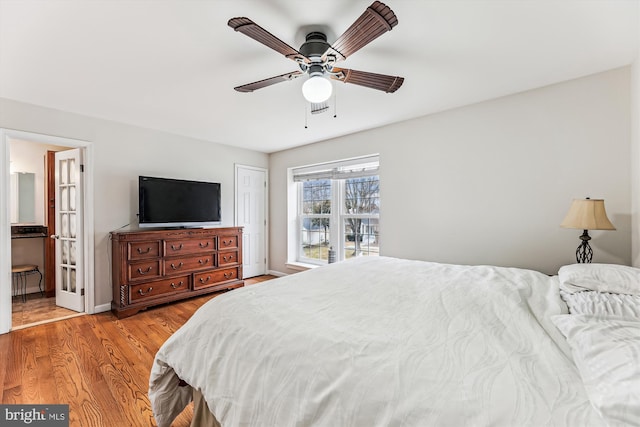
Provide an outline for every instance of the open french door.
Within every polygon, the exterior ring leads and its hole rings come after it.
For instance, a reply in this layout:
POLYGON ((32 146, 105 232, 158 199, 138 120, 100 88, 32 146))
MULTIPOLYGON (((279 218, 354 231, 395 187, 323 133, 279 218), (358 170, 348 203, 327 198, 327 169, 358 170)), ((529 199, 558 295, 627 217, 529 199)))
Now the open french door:
POLYGON ((83 249, 83 201, 82 176, 81 172, 82 162, 80 149, 72 149, 55 153, 55 185, 56 197, 55 214, 56 218, 55 227, 55 234, 51 236, 55 241, 56 267, 56 305, 76 311, 85 312, 84 296, 83 249))

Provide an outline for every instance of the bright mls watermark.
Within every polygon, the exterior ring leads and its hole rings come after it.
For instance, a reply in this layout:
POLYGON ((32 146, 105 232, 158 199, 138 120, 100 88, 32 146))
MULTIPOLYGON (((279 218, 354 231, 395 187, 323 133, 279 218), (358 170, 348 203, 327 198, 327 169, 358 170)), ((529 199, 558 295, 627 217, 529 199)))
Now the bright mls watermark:
POLYGON ((69 405, 54 404, 52 405, 33 405, 23 404, 21 405, 0 405, 0 426, 6 427, 19 426, 56 427, 69 427, 69 405))

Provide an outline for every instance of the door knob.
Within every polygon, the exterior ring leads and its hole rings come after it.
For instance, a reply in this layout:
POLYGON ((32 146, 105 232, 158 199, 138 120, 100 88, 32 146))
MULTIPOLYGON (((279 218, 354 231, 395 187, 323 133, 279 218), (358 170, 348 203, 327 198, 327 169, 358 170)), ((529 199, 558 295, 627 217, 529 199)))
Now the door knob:
POLYGON ((59 235, 53 234, 55 235, 51 235, 50 238, 53 239, 59 239, 60 237, 59 235))

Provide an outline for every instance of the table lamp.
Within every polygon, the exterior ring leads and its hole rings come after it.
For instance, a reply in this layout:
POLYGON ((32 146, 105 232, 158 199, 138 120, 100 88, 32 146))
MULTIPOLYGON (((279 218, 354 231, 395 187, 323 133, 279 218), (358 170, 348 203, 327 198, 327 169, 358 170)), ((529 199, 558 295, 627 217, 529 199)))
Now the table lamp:
POLYGON ((568 212, 561 224, 562 228, 583 229, 583 234, 579 237, 581 242, 576 251, 576 261, 579 263, 592 263, 593 252, 589 244, 590 237, 587 230, 615 230, 615 228, 608 218, 606 213, 603 199, 593 199, 587 198, 585 199, 574 199, 568 212))

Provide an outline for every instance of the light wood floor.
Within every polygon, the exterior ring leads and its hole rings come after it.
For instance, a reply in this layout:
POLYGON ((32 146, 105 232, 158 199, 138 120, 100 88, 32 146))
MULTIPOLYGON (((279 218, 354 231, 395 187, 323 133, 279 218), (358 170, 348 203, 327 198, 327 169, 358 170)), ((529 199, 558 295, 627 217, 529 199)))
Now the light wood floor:
MULTIPOLYGON (((164 341, 192 316, 196 309, 217 295, 207 295, 150 309, 119 321, 110 313, 81 316, 14 331, 0 336, 0 403, 5 404, 70 404, 70 426, 95 427, 156 426, 147 394, 150 370, 155 354, 164 341)), ((192 412, 191 405, 174 422, 173 427, 187 427, 190 423, 192 412)), ((274 278, 272 275, 246 280, 247 285, 274 278)))
POLYGON ((23 327, 53 320, 57 320, 78 315, 77 312, 56 306, 55 297, 49 298, 45 298, 39 293, 27 294, 27 301, 23 303, 21 297, 14 297, 12 304, 12 329, 19 329, 23 327))

